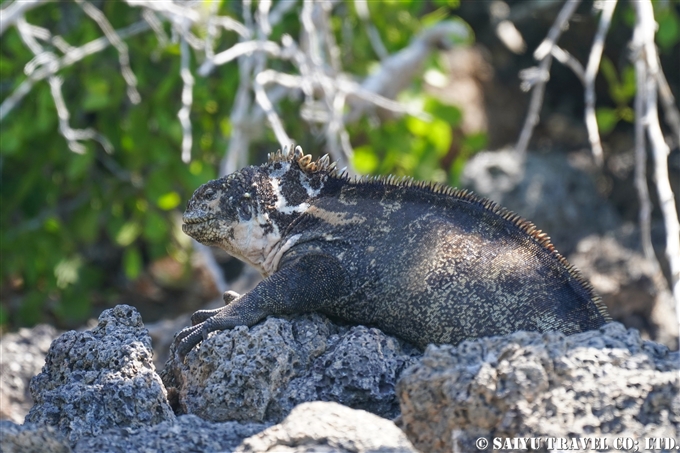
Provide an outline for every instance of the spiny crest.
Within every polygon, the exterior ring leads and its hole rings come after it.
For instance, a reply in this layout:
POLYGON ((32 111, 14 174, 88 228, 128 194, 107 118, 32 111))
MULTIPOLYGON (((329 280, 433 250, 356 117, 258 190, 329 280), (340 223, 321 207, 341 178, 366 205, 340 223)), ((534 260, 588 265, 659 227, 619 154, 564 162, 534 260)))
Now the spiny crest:
POLYGON ((327 153, 315 161, 312 160, 311 154, 305 154, 300 146, 295 146, 292 144, 289 146, 285 146, 282 151, 281 148, 274 153, 268 153, 268 163, 285 162, 295 162, 304 173, 315 173, 320 171, 331 172, 335 170, 336 163, 331 163, 327 153))
POLYGON ((581 275, 579 271, 564 258, 555 248, 548 235, 539 229, 530 221, 488 199, 480 197, 465 189, 459 189, 438 183, 415 180, 407 176, 399 177, 393 175, 385 176, 354 176, 351 180, 346 168, 338 170, 335 162, 331 163, 327 154, 313 162, 310 154, 305 155, 300 146, 291 145, 268 155, 270 163, 281 162, 296 162, 302 171, 309 173, 324 171, 331 177, 342 179, 353 184, 382 184, 406 188, 411 188, 428 191, 433 193, 455 198, 477 204, 515 225, 545 249, 562 264, 569 274, 582 285, 602 315, 609 321, 611 318, 599 295, 595 291, 591 284, 581 275))

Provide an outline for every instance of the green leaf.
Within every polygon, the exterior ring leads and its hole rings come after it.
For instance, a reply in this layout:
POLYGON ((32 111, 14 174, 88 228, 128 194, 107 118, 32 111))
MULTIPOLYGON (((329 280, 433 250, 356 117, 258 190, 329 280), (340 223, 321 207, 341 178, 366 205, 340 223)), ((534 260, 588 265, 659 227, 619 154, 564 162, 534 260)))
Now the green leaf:
POLYGON ((467 150, 473 153, 485 149, 487 145, 488 139, 487 133, 483 132, 480 132, 466 135, 463 140, 463 147, 467 150))
POLYGON ((129 246, 140 234, 140 227, 135 221, 129 221, 122 225, 122 226, 115 236, 116 241, 120 246, 125 247, 129 246))
POLYGON ((443 6, 425 15, 421 18, 421 22, 424 27, 430 27, 436 24, 449 17, 448 9, 444 6, 443 6))
POLYGON ((78 211, 73 218, 73 222, 75 225, 78 236, 80 238, 86 243, 90 243, 94 242, 98 235, 99 231, 99 218, 101 211, 95 210, 89 205, 86 207, 78 211))
POLYGON ((354 149, 354 153, 352 159, 352 164, 357 171, 358 172, 364 174, 370 174, 375 171, 379 163, 378 159, 373 150, 370 146, 364 145, 354 149))
POLYGON ((85 87, 86 91, 86 95, 81 106, 84 110, 90 111, 103 109, 108 106, 110 100, 109 93, 110 89, 109 82, 105 79, 86 79, 85 87))
POLYGON ((446 6, 452 9, 457 9, 460 5, 460 0, 434 0, 434 4, 438 6, 446 6))
POLYGON ((92 152, 87 152, 84 154, 72 154, 71 157, 70 162, 67 173, 68 179, 72 181, 79 180, 83 177, 89 168, 90 168, 93 161, 94 153, 92 152))
POLYGON ((600 132, 601 134, 605 135, 612 131, 616 125, 619 119, 616 109, 605 107, 600 107, 596 109, 596 118, 600 132))
POLYGON ((410 116, 406 118, 406 125, 408 129, 413 135, 420 136, 425 136, 429 135, 431 128, 431 123, 418 118, 410 116))
POLYGON ((137 248, 129 247, 125 249, 123 256, 123 266, 125 274, 128 279, 133 280, 137 278, 140 274, 142 269, 143 264, 141 255, 137 248))
POLYGON ((656 35, 656 41, 662 49, 666 51, 671 49, 680 39, 680 18, 675 14, 671 8, 669 8, 656 14, 656 19, 658 23, 658 29, 656 35))
POLYGON ((462 113, 460 109, 454 106, 446 105, 441 103, 433 98, 428 98, 425 102, 424 110, 434 116, 447 122, 453 127, 460 125, 462 118, 462 113))
POLYGON ((152 211, 150 211, 145 217, 143 234, 145 238, 152 242, 159 242, 167 239, 168 229, 167 220, 157 213, 152 211))
POLYGON ((452 140, 452 135, 451 126, 446 122, 436 118, 432 123, 430 128, 430 132, 428 136, 429 140, 434 146, 439 157, 443 157, 448 153, 452 140))
POLYGON ((80 269, 83 264, 83 259, 79 256, 75 256, 71 258, 64 258, 57 264, 54 270, 54 275, 55 275, 58 287, 63 289, 78 282, 80 269))
POLYGON ((181 200, 180 196, 177 192, 173 191, 165 194, 158 198, 157 204, 161 209, 166 210, 170 210, 176 208, 180 204, 181 200))

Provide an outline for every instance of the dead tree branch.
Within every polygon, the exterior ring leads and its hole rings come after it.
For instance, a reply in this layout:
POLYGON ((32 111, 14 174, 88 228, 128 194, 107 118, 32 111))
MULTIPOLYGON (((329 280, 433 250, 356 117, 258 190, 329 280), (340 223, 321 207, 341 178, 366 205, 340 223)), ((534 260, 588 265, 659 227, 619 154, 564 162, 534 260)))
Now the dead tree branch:
POLYGON ((538 123, 546 84, 549 79, 549 73, 552 61, 552 53, 562 33, 566 28, 569 21, 581 0, 566 0, 547 36, 534 53, 534 58, 540 62, 538 67, 531 68, 520 73, 522 80, 522 89, 526 91, 533 90, 526 119, 515 148, 520 155, 525 154, 534 129, 538 123))
POLYGON ((602 166, 603 162, 603 152, 595 112, 595 79, 597 75, 604 46, 604 40, 610 25, 612 16, 617 3, 616 0, 602 2, 602 11, 599 25, 593 43, 584 75, 585 95, 585 122, 592 151, 595 162, 598 166, 602 166))

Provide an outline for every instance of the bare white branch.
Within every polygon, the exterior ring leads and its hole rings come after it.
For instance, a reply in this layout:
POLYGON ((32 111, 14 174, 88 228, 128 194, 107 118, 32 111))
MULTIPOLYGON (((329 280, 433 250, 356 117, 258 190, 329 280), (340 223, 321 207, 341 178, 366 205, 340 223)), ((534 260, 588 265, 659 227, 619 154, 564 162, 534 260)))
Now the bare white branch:
POLYGON ((269 13, 272 4, 270 0, 261 0, 258 4, 257 20, 259 24, 259 27, 263 35, 268 36, 271 34, 272 30, 271 25, 269 22, 269 13))
POLYGON ((297 4, 297 0, 290 0, 286 1, 280 1, 275 5, 273 9, 269 15, 269 21, 272 28, 279 24, 285 15, 294 8, 297 4))
POLYGON ((603 152, 599 134, 598 126, 595 114, 595 79, 599 69, 601 57, 604 46, 604 40, 610 25, 613 14, 617 2, 616 0, 602 1, 603 7, 599 24, 593 43, 585 71, 585 122, 595 162, 600 167, 603 163, 603 152))
POLYGON ((367 0, 355 0, 354 4, 357 14, 362 21, 368 36, 373 50, 380 60, 385 59, 390 55, 382 41, 378 31, 371 21, 367 0))
POLYGON ((266 52, 275 57, 281 56, 281 48, 277 43, 270 41, 248 41, 239 43, 220 53, 215 55, 212 59, 206 61, 201 65, 197 71, 199 75, 204 76, 208 75, 215 66, 219 66, 227 63, 241 56, 248 55, 258 51, 266 52))
POLYGON ((169 42, 169 38, 163 29, 163 25, 156 15, 152 10, 144 8, 142 12, 142 17, 149 25, 156 35, 158 42, 159 47, 163 48, 167 46, 169 42))
POLYGON ((183 132, 182 147, 182 159, 184 163, 189 163, 191 159, 192 141, 192 126, 190 118, 190 114, 193 101, 193 92, 194 78, 190 69, 190 55, 189 46, 186 40, 182 38, 180 44, 181 58, 180 69, 180 75, 183 81, 182 100, 182 106, 177 115, 182 127, 183 132))
MULTIPOLYGON (((55 74, 62 68, 72 65, 86 57, 101 51, 111 44, 108 38, 101 37, 82 46, 74 49, 58 59, 55 63, 48 66, 42 65, 27 77, 14 92, 4 100, 0 106, 0 122, 4 119, 9 112, 22 100, 24 96, 30 92, 34 84, 55 74)), ((149 25, 145 22, 141 21, 118 31, 117 34, 121 39, 138 34, 149 29, 149 25)))
POLYGON ((107 138, 90 128, 84 129, 75 129, 71 128, 69 122, 70 114, 65 104, 61 90, 63 80, 59 77, 53 76, 48 79, 59 120, 59 128, 61 133, 67 141, 70 149, 74 152, 80 154, 84 154, 87 148, 79 142, 85 140, 94 140, 100 143, 107 153, 113 153, 113 147, 107 138))
POLYGON ((540 109, 542 105, 545 88, 547 82, 552 61, 553 50, 557 42, 563 31, 567 28, 568 22, 581 0, 567 0, 561 10, 543 42, 539 46, 534 53, 534 58, 540 62, 537 72, 538 76, 529 81, 523 78, 522 90, 533 87, 532 94, 527 115, 517 143, 515 147, 516 151, 521 155, 525 154, 534 129, 540 118, 540 109))
POLYGON ((636 11, 636 24, 634 32, 632 47, 634 51, 635 58, 642 59, 646 67, 646 89, 644 103, 644 123, 654 159, 654 180, 664 221, 666 236, 666 244, 665 253, 670 269, 670 286, 676 305, 676 314, 680 324, 680 223, 675 203, 675 197, 669 181, 668 163, 667 162, 670 149, 663 136, 658 117, 657 92, 657 83, 661 69, 658 63, 659 59, 654 40, 654 36, 656 28, 651 0, 642 0, 633 4, 636 11))
POLYGON ((643 253, 658 271, 658 266, 651 239, 651 217, 652 207, 647 182, 647 161, 644 119, 647 95, 647 67, 644 59, 638 54, 634 59, 636 75, 635 120, 635 185, 640 205, 638 215, 643 253))
POLYGON ((106 37, 116 49, 119 55, 119 62, 121 66, 121 72, 123 77, 127 84, 128 88, 127 93, 130 100, 133 104, 137 104, 141 101, 141 97, 137 89, 137 79, 130 67, 128 50, 127 46, 121 39, 115 31, 104 14, 90 3, 83 0, 75 0, 87 15, 97 23, 106 37))
POLYGON ((286 146, 292 142, 291 138, 287 134, 284 129, 281 121, 265 91, 261 75, 265 73, 259 73, 255 80, 254 87, 257 102, 265 112, 271 126, 281 147, 286 146))
MULTIPOLYGON (((680 147, 680 114, 674 97, 663 71, 659 70, 657 74, 657 83, 659 88, 659 92, 664 110, 666 122, 674 133, 675 145, 680 147)), ((660 62, 657 63, 660 69, 660 62)))
POLYGON ((538 61, 542 60, 552 53, 552 47, 555 46, 561 35, 568 27, 568 22, 580 3, 580 0, 567 0, 549 31, 546 37, 534 52, 534 58, 538 61))
MULTIPOLYGON (((384 107, 378 103, 385 99, 393 99, 410 84, 413 79, 419 74, 426 59, 435 48, 448 47, 454 45, 449 39, 454 36, 462 40, 468 39, 469 35, 467 28, 457 21, 446 21, 437 24, 425 30, 413 39, 407 47, 385 59, 381 64, 378 70, 365 79, 361 85, 361 94, 356 89, 345 89, 346 92, 352 91, 352 96, 348 96, 348 103, 352 108, 345 118, 345 123, 351 123, 361 117, 367 109, 372 108, 371 103, 384 107), (383 99, 374 98, 368 103, 362 101, 367 101, 370 93, 378 95, 383 99), (355 96, 362 99, 357 100, 355 96)), ((391 104, 394 110, 395 105, 391 104)), ((345 80, 345 84, 350 82, 345 80)))
POLYGON ((208 5, 209 11, 209 15, 207 20, 206 29, 207 32, 204 41, 204 51, 206 59, 210 59, 214 57, 214 42, 218 35, 218 28, 216 23, 214 19, 217 14, 217 11, 219 7, 219 2, 216 0, 211 0, 208 5))
POLYGON ((552 50, 552 56, 558 61, 571 69, 574 73, 579 79, 584 86, 585 84, 585 71, 583 67, 579 61, 568 52, 560 47, 555 45, 552 50))
POLYGON ((49 0, 15 0, 15 1, 8 3, 4 8, 0 9, 0 36, 4 33, 9 26, 16 23, 19 18, 23 17, 26 12, 49 0))

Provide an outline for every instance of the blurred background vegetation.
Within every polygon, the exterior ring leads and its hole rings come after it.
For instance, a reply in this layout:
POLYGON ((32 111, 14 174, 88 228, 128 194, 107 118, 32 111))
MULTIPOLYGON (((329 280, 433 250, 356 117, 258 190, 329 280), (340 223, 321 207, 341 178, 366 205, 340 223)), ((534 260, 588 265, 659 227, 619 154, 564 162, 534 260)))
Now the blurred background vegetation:
MULTIPOLYGON (((113 153, 94 140, 82 140, 83 152, 73 152, 60 132, 59 119, 47 80, 40 81, 0 123, 0 252, 2 256, 0 321, 3 331, 46 321, 65 329, 73 327, 135 293, 144 293, 143 282, 150 277, 165 289, 155 317, 170 312, 173 301, 191 278, 191 242, 180 232, 178 219, 189 196, 200 184, 218 176, 218 166, 226 151, 232 127, 230 116, 239 83, 239 69, 235 62, 218 67, 208 77, 195 76, 191 113, 193 141, 191 162, 181 160, 182 128, 176 114, 182 107, 179 42, 160 43, 156 33, 147 31, 125 39, 141 102, 131 103, 116 51, 112 46, 59 71, 71 128, 92 128, 111 142, 113 153)), ((479 83, 488 88, 487 115, 506 119, 474 131, 463 127, 467 105, 443 101, 428 84, 451 71, 441 53, 433 53, 422 70, 428 77, 415 79, 398 100, 423 107, 433 118, 430 122, 406 115, 365 116, 347 127, 354 152, 351 164, 358 173, 407 175, 456 185, 465 161, 478 150, 513 144, 526 111, 527 96, 519 90, 518 70, 534 65, 531 53, 545 36, 560 6, 538 8, 517 24, 525 39, 527 51, 518 53, 506 49, 495 35, 487 2, 460 2, 451 0, 368 2, 371 20, 390 55, 404 48, 419 31, 440 21, 461 17, 475 33, 474 45, 482 49, 493 74, 479 83)), ((634 18, 629 4, 621 3, 616 11, 597 83, 599 126, 605 142, 620 133, 625 146, 633 146, 630 137, 635 79, 626 51, 634 18)), ((372 73, 380 62, 352 2, 335 4, 330 25, 341 50, 342 69, 360 79, 372 73)), ((76 2, 45 3, 25 13, 27 22, 49 30, 73 46, 80 46, 104 35, 76 2)), ((583 117, 582 85, 567 69, 555 64, 541 116, 557 115, 579 125, 583 117)), ((5 101, 26 78, 24 67, 34 58, 14 26, 3 33, 0 46, 0 98, 5 101)), ((658 43, 667 73, 677 91, 680 27, 677 1, 655 2, 659 20, 658 43)), ((276 107, 289 135, 315 156, 325 153, 323 139, 300 115, 300 102, 288 98, 276 107)), ((597 23, 591 2, 583 2, 564 47, 585 62, 597 23)), ((92 1, 118 30, 140 20, 140 9, 118 1, 92 1)), ((587 146, 587 139, 556 137, 549 127, 538 127, 533 146, 561 149, 587 146)), ((296 6, 274 27, 270 39, 277 42, 285 32, 296 38, 300 32, 300 7, 296 6)), ((250 148, 248 162, 258 164, 279 145, 269 129, 250 148)), ((242 3, 222 1, 218 14, 241 19, 242 3)), ((221 33, 215 48, 227 48, 239 41, 236 33, 221 33)), ((522 3, 532 9, 532 2, 508 1, 511 8, 522 3)), ((200 63, 194 54, 190 65, 193 71, 200 63)), ((164 24, 166 34, 172 35, 169 24, 164 24)), ((193 30, 199 38, 205 30, 193 30)), ((615 153, 614 145, 604 150, 615 153)))

